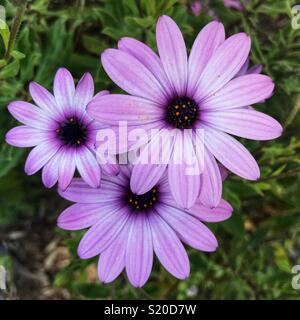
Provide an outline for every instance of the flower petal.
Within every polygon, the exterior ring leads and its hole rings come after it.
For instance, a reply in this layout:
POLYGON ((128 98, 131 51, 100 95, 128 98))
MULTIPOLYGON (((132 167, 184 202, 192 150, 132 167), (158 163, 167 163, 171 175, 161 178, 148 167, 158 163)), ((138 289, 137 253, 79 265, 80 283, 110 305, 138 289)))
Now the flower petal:
POLYGON ((66 147, 62 147, 62 153, 59 165, 59 173, 58 184, 60 189, 64 190, 67 188, 71 181, 74 175, 75 171, 75 162, 76 152, 74 149, 66 147))
POLYGON ((188 210, 188 212, 195 216, 197 218, 205 222, 219 222, 224 221, 230 218, 232 214, 233 209, 229 203, 223 199, 222 199, 217 207, 213 208, 209 208, 203 205, 200 200, 197 201, 193 207, 188 210))
POLYGON ((213 21, 205 26, 199 33, 192 47, 191 52, 189 56, 188 63, 188 85, 187 96, 194 96, 196 86, 199 79, 208 62, 215 52, 218 47, 225 41, 225 32, 223 24, 216 21, 213 21))
POLYGON ((247 149, 243 145, 233 138, 225 133, 219 131, 203 125, 205 132, 205 143, 210 152, 228 169, 238 175, 246 179, 251 180, 257 180, 260 176, 260 171, 256 161, 247 149))
POLYGON ((283 129, 279 123, 273 118, 261 112, 255 111, 256 110, 241 108, 243 109, 238 109, 205 113, 203 113, 201 119, 211 126, 219 130, 224 131, 230 134, 249 139, 258 140, 269 140, 274 139, 278 137, 282 134, 283 129))
POLYGON ((101 56, 101 62, 106 72, 113 81, 122 89, 130 94, 147 99, 151 101, 164 104, 166 100, 163 89, 159 83, 150 71, 138 60, 129 54, 123 51, 115 49, 106 49, 101 56))
POLYGON ((54 138, 55 134, 48 131, 44 131, 23 125, 22 126, 18 126, 13 128, 8 131, 5 138, 7 143, 14 146, 19 147, 32 147, 38 145, 38 144, 47 140, 52 139, 54 138))
POLYGON ((38 106, 58 121, 63 118, 63 113, 59 109, 56 103, 54 96, 47 90, 36 82, 30 82, 29 87, 30 94, 32 98, 36 104, 38 106))
POLYGON ((170 82, 173 86, 179 96, 183 96, 186 94, 187 82, 188 69, 187 62, 187 54, 184 39, 180 30, 177 25, 170 17, 166 16, 161 16, 158 20, 156 28, 156 35, 157 45, 160 57, 162 64, 170 82))
POLYGON ((211 111, 220 110, 238 108, 251 105, 262 101, 270 97, 274 89, 274 84, 271 78, 267 76, 258 74, 251 74, 236 78, 232 80, 224 87, 213 95, 204 100, 201 104, 201 110, 213 110, 211 111))
POLYGON ((197 159, 195 150, 193 145, 191 135, 185 139, 181 131, 178 131, 176 137, 174 148, 168 168, 168 174, 170 189, 173 196, 177 203, 183 208, 190 208, 195 202, 199 195, 200 190, 201 180, 199 165, 197 159))
POLYGON ((73 105, 75 90, 75 86, 73 78, 71 74, 67 69, 63 68, 59 68, 55 75, 53 89, 56 102, 61 111, 67 116, 72 116, 72 114, 75 110, 73 105))
POLYGON ((62 154, 63 153, 62 148, 60 148, 51 159, 47 162, 43 168, 42 175, 42 181, 46 188, 50 188, 54 186, 58 180, 59 174, 59 167, 62 154))
POLYGON ((104 283, 109 283, 116 279, 120 273, 121 273, 125 266, 125 255, 127 244, 128 235, 130 231, 132 217, 129 217, 128 220, 119 234, 112 243, 99 257, 98 270, 99 279, 104 283))
POLYGON ((68 200, 73 202, 86 203, 100 203, 113 201, 117 199, 122 193, 122 188, 118 185, 110 181, 102 179, 101 184, 101 188, 93 188, 86 184, 82 179, 74 178, 66 190, 58 189, 58 193, 64 198, 68 200))
POLYGON ((54 120, 50 118, 48 114, 41 109, 37 107, 32 104, 22 101, 15 101, 8 104, 8 109, 12 116, 22 123, 31 127, 44 130, 55 130, 57 125, 57 124, 54 120))
POLYGON ((202 73, 197 85, 197 88, 194 99, 199 102, 211 94, 215 93, 230 81, 238 72, 246 61, 250 50, 251 42, 249 37, 243 33, 239 33, 228 38, 223 44, 219 46, 215 53, 208 62, 202 73))
POLYGON ((190 246, 196 249, 207 252, 211 252, 215 251, 218 245, 217 241, 214 235, 205 225, 195 218, 179 209, 166 205, 161 204, 156 210, 159 214, 171 227, 179 236, 181 240, 190 246))
POLYGON ((186 279, 189 275, 190 269, 189 260, 185 249, 180 241, 178 237, 168 224, 157 214, 152 213, 148 216, 152 232, 153 246, 155 253, 158 258, 167 271, 177 278, 182 279, 186 279))
POLYGON ((101 219, 102 215, 116 210, 117 205, 116 202, 105 203, 87 204, 77 203, 72 205, 63 211, 58 218, 57 222, 57 226, 65 230, 79 230, 83 229, 88 228, 97 223, 101 219))
POLYGON ((174 142, 170 141, 169 130, 160 130, 159 133, 154 136, 141 152, 139 159, 139 162, 134 164, 132 172, 130 184, 132 192, 139 194, 143 194, 147 192, 156 185, 161 178, 165 171, 170 158, 173 147, 173 143, 174 142))
POLYGON ((127 121, 129 126, 132 125, 137 125, 144 124, 158 120, 162 119, 164 115, 164 110, 157 105, 149 101, 142 98, 127 95, 119 94, 112 94, 108 95, 105 95, 97 99, 93 99, 89 104, 87 110, 90 116, 100 122, 104 123, 108 125, 118 126, 120 121, 127 121))
POLYGON ((61 147, 60 143, 55 140, 50 140, 52 141, 47 141, 42 143, 38 145, 32 150, 31 151, 28 156, 25 165, 25 171, 27 175, 32 175, 41 169, 55 154, 59 149, 61 147))
POLYGON ((92 153, 87 147, 83 146, 79 147, 81 148, 77 148, 76 153, 76 166, 80 175, 86 183, 95 188, 99 187, 100 185, 101 174, 100 167, 95 157, 92 153))
POLYGON ((76 112, 78 116, 84 113, 87 105, 89 101, 93 98, 94 92, 94 84, 93 79, 90 73, 85 73, 80 80, 77 85, 75 91, 74 100, 73 104, 76 110, 76 112))
POLYGON ((87 232, 83 237, 80 242, 78 248, 78 254, 81 259, 87 259, 95 256, 107 249, 118 235, 124 226, 129 216, 129 213, 127 207, 119 208, 117 206, 116 210, 112 211, 103 213, 97 224, 93 225, 87 232))
POLYGON ((131 229, 129 233, 127 246, 126 251, 126 272, 129 280, 131 284, 135 287, 142 287, 147 281, 150 275, 152 267, 153 261, 153 249, 151 231, 148 219, 145 214, 137 214, 131 225, 131 229))
POLYGON ((204 157, 204 168, 202 176, 202 184, 199 198, 202 202, 202 203, 208 207, 216 207, 219 203, 221 199, 222 193, 222 179, 218 165, 215 159, 211 153, 205 148, 204 157))
POLYGON ((125 37, 120 39, 118 43, 118 48, 123 51, 131 55, 141 62, 155 77, 163 88, 165 92, 168 97, 171 97, 175 94, 166 75, 161 62, 159 58, 155 52, 149 47, 142 42, 132 38, 125 37))

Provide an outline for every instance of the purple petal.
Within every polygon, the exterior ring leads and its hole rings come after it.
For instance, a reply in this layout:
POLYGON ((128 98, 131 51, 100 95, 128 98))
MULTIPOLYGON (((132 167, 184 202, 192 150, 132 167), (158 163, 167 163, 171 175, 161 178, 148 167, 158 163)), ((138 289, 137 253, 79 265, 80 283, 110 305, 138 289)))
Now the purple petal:
POLYGON ((246 179, 251 180, 257 180, 260 176, 260 171, 256 161, 246 148, 243 145, 233 138, 225 133, 215 130, 207 126, 203 126, 205 130, 205 143, 210 152, 228 169, 234 173, 246 179))
POLYGON ((132 217, 129 217, 128 221, 127 221, 122 230, 109 247, 101 254, 99 258, 98 269, 98 274, 100 279, 103 283, 107 283, 111 282, 117 278, 122 271, 125 266, 125 255, 127 244, 128 235, 130 231, 132 217))
POLYGON ((101 174, 100 167, 95 157, 92 153, 87 147, 83 146, 79 147, 81 148, 77 148, 76 155, 76 166, 80 175, 86 183, 95 188, 99 187, 100 183, 101 174))
POLYGON ((246 75, 249 67, 249 58, 247 58, 247 59, 239 71, 236 75, 235 78, 236 76, 236 78, 241 76, 246 75))
POLYGON ((152 49, 140 41, 135 39, 126 37, 119 40, 118 44, 118 48, 123 51, 131 55, 141 62, 154 76, 159 82, 168 97, 172 97, 174 93, 169 81, 166 75, 161 62, 159 58, 156 53, 154 53, 152 49))
POLYGON ((201 103, 201 110, 213 110, 211 111, 237 108, 251 105, 262 101, 270 97, 274 89, 274 84, 269 76, 252 74, 236 78, 232 80, 223 88, 213 95, 206 99, 201 103))
POLYGON ((8 109, 11 114, 15 118, 20 122, 31 127, 44 130, 55 130, 57 125, 55 121, 49 117, 50 116, 41 109, 37 107, 32 104, 22 101, 15 101, 8 104, 8 109))
POLYGON ((228 170, 221 164, 218 164, 218 165, 220 172, 222 180, 223 181, 225 181, 227 178, 229 174, 228 170))
POLYGON ((55 134, 51 132, 45 131, 44 131, 23 125, 22 126, 18 126, 13 128, 7 132, 6 137, 6 142, 11 145, 18 147, 32 147, 37 145, 47 140, 52 139, 54 138, 55 134))
POLYGON ((63 116, 63 114, 57 105, 54 96, 47 90, 43 87, 37 83, 33 82, 31 82, 29 86, 29 90, 32 98, 36 104, 37 105, 46 112, 57 120, 60 120, 63 116))
POLYGON ((93 98, 94 92, 94 84, 93 79, 90 73, 85 73, 82 77, 78 83, 76 87, 73 104, 76 109, 76 113, 79 115, 83 114, 89 101, 93 98))
POLYGON ((127 207, 120 208, 116 207, 116 210, 108 212, 104 212, 98 222, 89 229, 86 234, 82 238, 78 247, 78 254, 81 259, 87 259, 97 255, 107 249, 116 238, 124 226, 129 216, 129 213, 127 207))
POLYGON ((114 49, 106 49, 101 56, 101 62, 106 72, 113 81, 122 89, 130 94, 147 99, 151 101, 164 104, 166 100, 163 89, 151 72, 138 60, 129 54, 123 51, 114 49))
POLYGON ((190 269, 189 260, 186 252, 183 246, 178 237, 168 224, 157 214, 153 213, 149 215, 149 220, 152 232, 153 246, 156 255, 164 267, 167 271, 177 278, 182 279, 186 279, 189 275, 190 269))
POLYGON ((92 204, 87 204, 77 203, 69 207, 62 212, 58 218, 57 222, 57 226, 65 230, 79 230, 83 229, 88 228, 97 223, 102 219, 102 215, 116 210, 117 205, 114 201, 113 203, 106 203, 98 204, 100 203, 92 204))
POLYGON ((217 241, 213 233, 203 224, 195 218, 188 214, 176 208, 161 204, 156 210, 159 214, 171 227, 179 236, 181 240, 190 246, 196 249, 207 252, 211 252, 215 251, 218 245, 217 241))
POLYGON ((53 88, 55 99, 58 106, 66 116, 70 116, 74 112, 73 101, 74 101, 75 87, 73 78, 71 74, 67 69, 63 68, 59 68, 55 76, 53 88))
POLYGON ((258 65, 255 65, 248 69, 247 74, 260 74, 262 72, 263 66, 260 64, 256 64, 258 65))
POLYGON ((180 130, 176 136, 176 140, 174 146, 173 155, 172 153, 171 161, 168 166, 168 173, 170 189, 173 196, 177 203, 183 208, 188 208, 192 207, 199 195, 200 190, 201 180, 200 176, 201 172, 194 172, 189 174, 188 170, 198 170, 198 163, 194 163, 194 168, 190 167, 186 162, 187 158, 197 160, 195 150, 193 146, 191 137, 183 140, 183 136, 180 130), (186 158, 182 158, 183 156, 188 157, 186 158))
POLYGON ((126 272, 129 280, 131 284, 135 287, 142 287, 147 281, 150 275, 152 267, 153 261, 153 249, 151 231, 148 219, 145 214, 138 214, 135 218, 131 225, 131 229, 129 233, 127 246, 126 251, 126 272))
POLYGON ((43 184, 47 187, 45 188, 50 188, 54 186, 58 180, 59 174, 59 170, 60 160, 63 152, 61 147, 52 158, 47 162, 43 168, 42 174, 42 178, 43 184))
POLYGON ((180 30, 174 21, 170 17, 166 16, 161 16, 158 20, 156 28, 156 35, 157 45, 161 61, 169 80, 180 97, 186 94, 188 69, 187 62, 187 54, 184 39, 180 30))
POLYGON ((249 139, 258 140, 269 140, 274 139, 278 137, 282 134, 283 129, 277 121, 271 117, 263 113, 254 110, 242 108, 243 109, 236 109, 224 111, 211 112, 207 113, 203 113, 201 119, 211 126, 212 126, 219 130, 224 131, 230 134, 249 139))
POLYGON ((55 154, 59 149, 61 147, 60 143, 55 140, 50 140, 52 141, 47 141, 40 144, 35 147, 29 154, 26 161, 25 166, 25 171, 27 175, 32 175, 41 169, 55 154))
POLYGON ((111 163, 106 163, 108 164, 103 164, 101 165, 101 169, 102 169, 104 174, 110 176, 117 176, 120 172, 120 168, 119 164, 115 163, 117 164, 111 163))
POLYGON ((169 140, 168 130, 161 130, 156 136, 152 138, 150 142, 146 145, 144 150, 140 153, 139 162, 134 165, 132 172, 130 184, 132 192, 137 194, 141 194, 145 193, 155 186, 161 178, 165 171, 170 158, 173 147, 169 140), (166 145, 169 143, 169 146, 166 145), (152 159, 155 157, 156 159, 152 159))
POLYGON ((202 184, 200 194, 200 199, 205 206, 209 207, 216 207, 219 203, 221 199, 222 191, 222 180, 219 168, 215 159, 209 151, 205 148, 204 155, 204 170, 202 176, 202 184))
POLYGON ((230 204, 226 201, 222 199, 219 204, 216 208, 209 208, 205 206, 198 200, 193 207, 188 210, 188 212, 195 216, 197 218, 205 222, 219 222, 224 221, 230 218, 232 214, 233 209, 230 204))
POLYGON ((211 59, 210 59, 202 73, 197 85, 197 89, 194 97, 196 101, 200 101, 204 98, 216 92, 229 82, 238 72, 247 59, 250 50, 251 42, 249 37, 245 33, 240 33, 230 37, 221 45, 219 47, 211 59))
POLYGON ((86 203, 100 203, 113 201, 117 199, 122 195, 122 188, 118 185, 109 181, 105 180, 101 180, 101 188, 93 188, 86 184, 82 179, 74 178, 68 187, 65 191, 58 189, 59 195, 68 200, 73 202, 86 203))
POLYGON ((221 22, 213 21, 205 26, 199 33, 192 47, 188 62, 188 85, 187 96, 194 96, 196 86, 199 79, 208 62, 215 52, 218 47, 225 41, 225 32, 224 27, 221 22))
POLYGON ((76 152, 73 148, 63 147, 59 165, 59 173, 58 184, 60 189, 65 190, 69 185, 74 175, 75 171, 75 162, 76 152))
POLYGON ((128 125, 138 125, 156 121, 162 119, 164 116, 164 109, 160 108, 158 105, 146 100, 142 98, 127 95, 119 94, 111 94, 109 95, 104 95, 98 99, 94 99, 88 104, 87 110, 90 116, 100 122, 104 123, 108 125, 118 126, 120 121, 128 121, 128 125))

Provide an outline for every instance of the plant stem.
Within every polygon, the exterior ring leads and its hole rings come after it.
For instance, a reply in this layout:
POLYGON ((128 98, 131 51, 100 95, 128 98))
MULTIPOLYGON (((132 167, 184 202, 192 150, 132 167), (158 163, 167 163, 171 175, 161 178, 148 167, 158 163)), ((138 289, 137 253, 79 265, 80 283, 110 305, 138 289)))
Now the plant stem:
POLYGON ((296 99, 296 101, 294 106, 291 112, 286 120, 284 124, 284 128, 288 127, 293 121, 300 109, 300 95, 298 95, 296 99))
POLYGON ((18 3, 18 6, 15 18, 14 17, 13 25, 11 29, 8 45, 4 58, 5 60, 9 60, 11 53, 14 47, 15 40, 21 24, 23 15, 24 15, 26 9, 27 1, 25 0, 26 1, 21 1, 19 5, 18 3))

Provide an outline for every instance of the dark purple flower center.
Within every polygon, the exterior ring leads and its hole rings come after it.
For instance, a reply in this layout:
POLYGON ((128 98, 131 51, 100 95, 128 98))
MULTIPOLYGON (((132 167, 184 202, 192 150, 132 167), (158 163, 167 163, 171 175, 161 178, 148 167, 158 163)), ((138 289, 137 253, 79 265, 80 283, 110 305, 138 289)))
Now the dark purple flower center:
POLYGON ((152 207, 157 203, 159 196, 158 188, 154 187, 149 191, 144 194, 139 195, 135 194, 130 191, 128 193, 127 199, 126 199, 128 204, 135 210, 142 211, 146 210, 152 207))
POLYGON ((62 124, 60 126, 56 131, 58 135, 58 136, 66 145, 75 146, 81 145, 81 144, 85 143, 87 135, 87 131, 86 127, 81 121, 74 117, 72 117, 62 124))
POLYGON ((182 98, 177 98, 170 103, 167 107, 166 114, 166 121, 174 127, 180 129, 192 129, 199 116, 199 109, 197 104, 191 99, 184 97, 182 98))

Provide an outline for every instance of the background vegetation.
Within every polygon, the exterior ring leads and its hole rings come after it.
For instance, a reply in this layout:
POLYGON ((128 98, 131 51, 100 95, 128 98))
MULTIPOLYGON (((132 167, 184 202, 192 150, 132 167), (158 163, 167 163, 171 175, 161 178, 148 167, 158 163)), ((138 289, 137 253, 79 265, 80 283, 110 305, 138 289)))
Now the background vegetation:
POLYGON ((6 10, 8 28, 0 29, 0 265, 4 265, 9 273, 8 291, 1 294, 10 299, 75 299, 149 299, 153 298, 168 299, 288 299, 300 297, 300 292, 291 288, 291 266, 300 263, 300 142, 299 137, 300 115, 300 30, 291 29, 291 8, 296 2, 289 0, 249 0, 245 10, 241 12, 225 8, 222 1, 202 1, 203 7, 201 14, 197 16, 191 12, 191 1, 168 0, 49 0, 27 1, 27 8, 22 6, 23 1, 0 1, 6 10), (131 36, 143 40, 155 49, 154 23, 161 14, 167 14, 173 17, 182 29, 189 49, 198 31, 215 15, 225 24, 227 35, 242 31, 250 33, 252 40, 251 64, 262 63, 265 73, 271 76, 277 85, 275 95, 257 108, 266 112, 280 121, 286 127, 283 136, 279 139, 269 142, 242 141, 256 157, 261 168, 262 176, 258 182, 248 182, 230 175, 224 186, 224 197, 234 205, 234 214, 230 221, 210 226, 219 238, 220 249, 212 255, 189 250, 191 262, 191 277, 182 283, 170 276, 156 262, 149 283, 141 290, 131 288, 124 275, 110 285, 103 285, 98 282, 96 270, 97 260, 80 261, 76 254, 76 248, 82 233, 64 232, 56 228, 55 222, 58 214, 69 204, 58 196, 55 189, 48 191, 42 186, 40 174, 28 178, 22 170, 28 150, 13 148, 4 143, 5 132, 16 124, 6 109, 8 102, 17 99, 31 100, 28 94, 29 81, 34 80, 51 90, 53 76, 58 67, 66 66, 78 80, 85 71, 93 73, 97 90, 106 88, 116 90, 105 74, 99 63, 99 52, 108 47, 115 47, 118 39, 123 36, 131 36), (9 36, 15 32, 17 21, 13 18, 22 14, 22 24, 15 41, 9 36))

